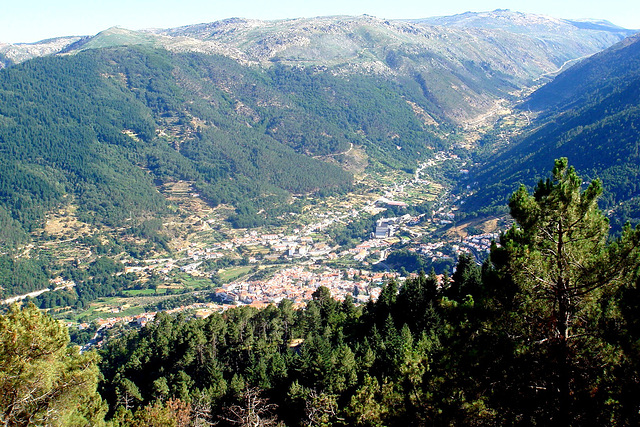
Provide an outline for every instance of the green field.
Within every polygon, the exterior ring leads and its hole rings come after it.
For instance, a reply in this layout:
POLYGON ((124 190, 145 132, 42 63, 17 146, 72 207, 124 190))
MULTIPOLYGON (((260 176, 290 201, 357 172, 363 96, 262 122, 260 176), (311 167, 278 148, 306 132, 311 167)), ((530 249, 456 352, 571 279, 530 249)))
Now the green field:
POLYGON ((223 271, 219 273, 220 278, 223 283, 227 283, 237 279, 247 274, 251 271, 252 267, 250 266, 240 266, 223 271))
POLYGON ((135 290, 129 290, 123 291, 124 294, 128 296, 141 296, 158 295, 162 295, 166 293, 166 288, 159 288, 155 290, 153 289, 135 290))

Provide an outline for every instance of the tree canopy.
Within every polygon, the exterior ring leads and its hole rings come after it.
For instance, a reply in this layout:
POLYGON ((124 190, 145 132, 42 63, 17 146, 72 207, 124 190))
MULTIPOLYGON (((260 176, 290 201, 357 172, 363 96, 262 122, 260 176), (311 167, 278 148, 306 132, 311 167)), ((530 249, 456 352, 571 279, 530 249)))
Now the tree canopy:
MULTIPOLYGON (((131 330, 109 341, 101 351, 99 392, 109 405, 108 419, 115 426, 160 425, 277 425, 358 425, 367 426, 434 425, 638 425, 640 407, 635 396, 640 392, 640 230, 627 227, 619 238, 609 238, 608 222, 596 205, 602 188, 597 180, 586 186, 565 159, 558 159, 548 180, 541 181, 531 195, 524 187, 512 195, 510 206, 515 225, 493 246, 489 259, 480 266, 469 256, 461 256, 453 276, 420 273, 399 283, 393 280, 385 284, 378 299, 358 307, 348 295, 343 302, 334 300, 328 288, 319 287, 304 309, 297 310, 287 299, 261 310, 240 306, 202 319, 160 313, 143 328, 131 330)), ((42 422, 65 424, 102 417, 101 404, 91 406, 84 397, 95 397, 95 356, 67 348, 68 338, 60 325, 31 306, 21 310, 14 307, 0 321, 3 417, 18 425, 42 422), (46 410, 37 405, 47 401, 46 410)), ((103 260, 94 264, 95 271, 110 271, 116 267, 103 260)))
POLYGON ((69 336, 66 327, 31 305, 21 309, 14 305, 7 314, 0 316, 0 419, 4 425, 11 426, 45 425, 72 426, 99 425, 105 410, 100 396, 96 391, 98 379, 97 356, 94 352, 79 354, 78 349, 69 346, 69 336))

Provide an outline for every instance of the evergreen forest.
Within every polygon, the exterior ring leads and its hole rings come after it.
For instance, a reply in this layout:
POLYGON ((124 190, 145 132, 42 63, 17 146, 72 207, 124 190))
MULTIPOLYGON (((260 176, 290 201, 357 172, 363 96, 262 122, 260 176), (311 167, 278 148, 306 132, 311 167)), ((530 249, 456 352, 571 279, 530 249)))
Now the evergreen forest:
POLYGON ((568 157, 576 168, 589 180, 599 178, 607 190, 600 200, 600 207, 606 211, 617 233, 628 220, 636 224, 640 218, 640 110, 637 102, 640 97, 640 37, 636 35, 573 66, 533 93, 518 108, 522 113, 533 117, 532 124, 503 149, 496 153, 494 144, 500 139, 496 132, 489 132, 482 143, 486 150, 479 149, 478 159, 480 163, 473 172, 472 180, 480 184, 466 202, 465 210, 473 215, 502 211, 515 183, 532 185, 545 176, 546 166, 559 157, 568 157))
POLYGON ((107 423, 120 426, 270 425, 637 425, 640 364, 638 319, 640 296, 640 229, 626 226, 617 238, 609 236, 609 223, 597 205, 603 185, 596 179, 587 186, 565 159, 558 159, 549 178, 540 182, 531 194, 524 186, 510 196, 509 209, 516 223, 496 242, 487 261, 480 267, 471 257, 462 256, 453 275, 441 278, 422 272, 401 284, 389 280, 377 301, 357 307, 349 297, 336 302, 327 288, 319 287, 305 308, 296 310, 288 300, 261 310, 244 306, 200 319, 162 313, 144 327, 112 339, 97 355, 91 352, 80 355, 68 346, 68 333, 33 306, 12 309, 0 319, 0 415, 6 425, 27 425, 35 420, 52 425, 79 425, 107 423), (40 390, 44 397, 39 401, 30 390, 40 390))
POLYGON ((355 147, 364 147, 372 167, 412 168, 417 157, 444 145, 412 112, 404 96, 421 103, 419 94, 394 83, 366 76, 343 79, 324 72, 280 66, 260 70, 242 65, 226 57, 190 53, 176 54, 149 48, 115 48, 84 51, 75 55, 38 58, 0 71, 0 243, 9 248, 29 240, 29 234, 42 226, 46 212, 71 203, 79 207, 78 216, 82 221, 114 227, 139 226, 141 221, 165 213, 168 205, 156 187, 168 181, 189 181, 211 205, 228 204, 236 208, 236 215, 229 220, 237 227, 253 227, 276 222, 284 210, 292 210, 291 195, 340 193, 351 188, 353 175, 339 165, 340 155, 355 147))

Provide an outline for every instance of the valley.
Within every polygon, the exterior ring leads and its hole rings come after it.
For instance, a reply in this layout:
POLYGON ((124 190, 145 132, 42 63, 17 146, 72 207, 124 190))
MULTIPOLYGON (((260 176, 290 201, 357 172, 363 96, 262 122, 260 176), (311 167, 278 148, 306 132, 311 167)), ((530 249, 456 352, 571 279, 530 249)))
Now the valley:
POLYGON ((390 19, 341 15, 268 21, 238 18, 165 29, 130 30, 113 26, 94 35, 62 37, 32 43, 0 44, 0 423, 11 425, 147 427, 209 426, 640 425, 640 352, 640 35, 601 19, 565 19, 498 9, 421 19, 390 19))
MULTIPOLYGON (((105 124, 98 137, 114 144, 108 156, 121 159, 129 171, 125 182, 115 161, 106 157, 99 144, 78 150, 84 160, 109 166, 96 168, 97 188, 55 195, 41 227, 30 233, 31 242, 17 247, 15 268, 44 268, 50 277, 28 287, 22 295, 74 328, 132 323, 164 310, 204 313, 239 305, 261 307, 288 299, 302 307, 319 286, 326 286, 338 300, 350 295, 360 304, 376 299, 384 283, 392 277, 401 282, 420 271, 450 274, 461 253, 470 254, 479 264, 486 258, 490 245, 511 223, 503 208, 478 214, 478 194, 484 193, 492 156, 509 150, 512 142, 529 129, 539 113, 517 106, 553 73, 559 73, 578 57, 556 62, 530 82, 492 99, 473 115, 458 116, 425 93, 410 93, 411 84, 391 83, 368 77, 334 78, 323 72, 311 73, 282 67, 259 72, 222 58, 174 54, 134 47, 131 54, 105 44, 98 50, 81 50, 70 60, 86 68, 84 81, 75 90, 89 100, 94 87, 109 95, 115 82, 120 91, 112 95, 128 103, 130 110, 113 124, 105 124), (111 61, 99 76, 91 69, 106 58, 111 61), (371 113, 372 104, 387 111, 384 121, 371 113), (138 195, 128 194, 126 188, 134 181, 138 195), (307 130, 295 121, 306 121, 307 130), (178 75, 177 85, 169 75, 178 75)), ((31 174, 53 188, 68 187, 86 172, 73 164, 59 184, 36 169, 31 174)), ((55 75, 61 68, 47 59, 39 66, 55 75)), ((37 223, 38 209, 22 203, 35 212, 24 230, 37 223)), ((58 105, 67 94, 60 93, 47 102, 58 105)), ((88 134, 79 115, 76 133, 88 134)), ((361 25, 360 20, 345 21, 339 25, 361 25)), ((29 156, 51 156, 45 150, 29 156)), ((29 170, 25 163, 16 163, 18 169, 29 170)), ((5 301, 15 301, 15 291, 5 301)))
MULTIPOLYGON (((233 209, 227 206, 209 207, 189 182, 165 183, 160 190, 177 212, 164 220, 160 232, 167 237, 166 251, 158 247, 140 257, 125 252, 109 255, 123 266, 115 274, 127 277, 124 287, 113 296, 88 301, 81 309, 61 306, 49 308, 49 312, 74 328, 99 328, 101 336, 117 325, 137 325, 152 318, 158 310, 189 313, 199 316, 237 306, 263 307, 287 299, 302 308, 319 286, 326 286, 335 298, 342 300, 349 294, 358 304, 365 304, 369 299, 376 300, 384 284, 391 278, 405 279, 385 263, 389 254, 399 250, 417 254, 430 260, 440 273, 454 263, 460 252, 472 253, 480 262, 485 257, 491 240, 497 237, 498 228, 474 227, 474 233, 467 233, 462 226, 454 233, 447 233, 453 222, 458 197, 451 194, 452 186, 442 179, 443 170, 465 171, 468 162, 451 153, 439 152, 430 160, 420 163, 413 174, 398 171, 389 175, 363 174, 357 177, 359 191, 321 198, 310 198, 301 212, 287 214, 286 224, 280 227, 260 227, 249 229, 233 229, 226 220, 233 209), (391 226, 380 234, 379 220, 391 226)), ((73 209, 48 217, 46 230, 48 242, 39 239, 22 255, 27 257, 49 251, 58 255, 55 265, 88 270, 102 255, 76 237, 92 228, 73 219, 73 209)), ((28 294, 42 309, 75 293, 73 280, 57 276, 48 295, 28 294)), ((112 242, 118 232, 94 229, 91 233, 93 241, 112 242)), ((145 238, 140 238, 135 244, 145 246, 145 238)))

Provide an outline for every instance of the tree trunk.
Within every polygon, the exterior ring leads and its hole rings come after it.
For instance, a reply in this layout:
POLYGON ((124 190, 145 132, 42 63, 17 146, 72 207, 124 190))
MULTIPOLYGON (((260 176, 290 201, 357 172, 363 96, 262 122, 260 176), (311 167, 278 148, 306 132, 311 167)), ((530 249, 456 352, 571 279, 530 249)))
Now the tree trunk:
POLYGON ((557 371, 554 376, 558 382, 555 388, 558 393, 558 412, 555 424, 559 426, 568 426, 570 423, 570 391, 571 369, 569 355, 569 345, 568 340, 571 304, 569 292, 570 279, 567 276, 567 267, 564 243, 565 233, 563 219, 560 219, 558 225, 558 237, 556 258, 557 278, 555 294, 557 305, 557 310, 555 314, 556 332, 554 356, 557 371))

